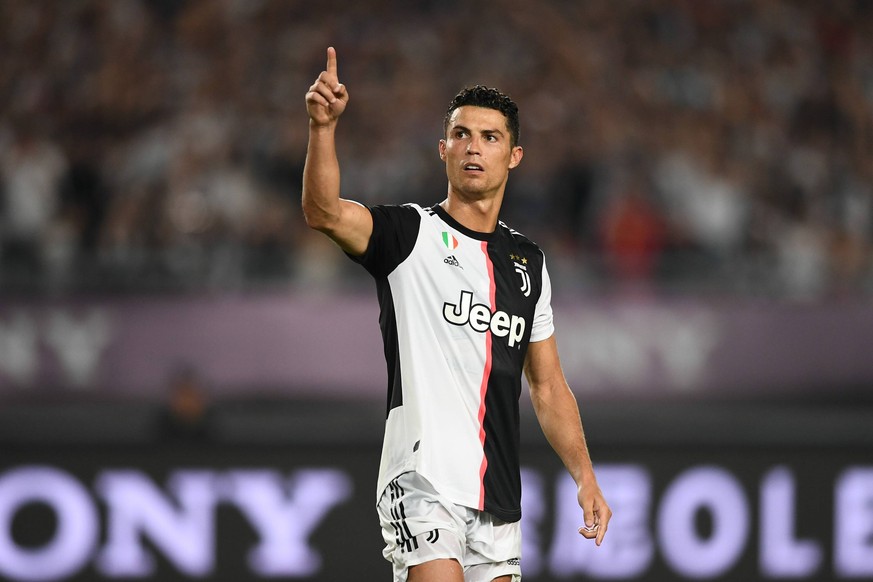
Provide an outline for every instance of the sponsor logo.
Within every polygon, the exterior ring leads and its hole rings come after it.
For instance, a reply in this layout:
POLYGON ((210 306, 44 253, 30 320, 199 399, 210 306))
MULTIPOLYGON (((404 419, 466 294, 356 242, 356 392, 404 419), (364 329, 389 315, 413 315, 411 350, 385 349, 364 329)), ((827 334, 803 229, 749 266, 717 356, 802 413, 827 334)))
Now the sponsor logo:
POLYGON ((289 473, 273 469, 250 467, 219 470, 202 467, 195 470, 176 469, 169 473, 164 486, 139 469, 103 469, 85 482, 60 467, 48 465, 24 465, 0 470, 0 579, 20 581, 78 579, 106 580, 211 579, 225 559, 224 548, 233 546, 217 542, 220 528, 238 520, 223 520, 217 516, 232 508, 256 541, 249 551, 259 558, 248 562, 252 579, 312 579, 320 570, 325 557, 313 546, 312 537, 328 514, 352 496, 354 481, 345 470, 328 468, 299 469, 289 473), (17 541, 12 524, 27 519, 24 512, 37 503, 53 515, 53 532, 37 539, 37 543, 17 541), (155 556, 184 576, 155 576, 159 561, 155 556), (96 575, 77 575, 90 564, 96 575))
POLYGON ((511 566, 520 566, 520 558, 514 558, 507 560, 507 564, 511 566))
POLYGON ((444 263, 445 263, 451 266, 458 267, 462 269, 463 269, 456 257, 454 255, 450 255, 444 259, 444 263))
POLYGON ((476 331, 482 333, 489 331, 495 336, 507 339, 509 347, 513 347, 523 338, 526 326, 525 318, 515 315, 511 315, 499 310, 492 313, 488 305, 479 303, 473 305, 473 293, 469 291, 461 291, 458 304, 444 303, 443 312, 444 319, 454 325, 461 326, 468 325, 476 331))

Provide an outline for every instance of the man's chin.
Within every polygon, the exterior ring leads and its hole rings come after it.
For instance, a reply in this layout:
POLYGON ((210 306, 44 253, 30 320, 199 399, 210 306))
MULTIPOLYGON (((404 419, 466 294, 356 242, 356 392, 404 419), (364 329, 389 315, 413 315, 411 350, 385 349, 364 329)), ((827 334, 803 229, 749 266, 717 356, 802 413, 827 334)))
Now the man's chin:
POLYGON ((487 183, 483 176, 482 178, 469 178, 458 181, 460 182, 456 185, 456 189, 469 195, 474 196, 482 196, 492 189, 487 183))

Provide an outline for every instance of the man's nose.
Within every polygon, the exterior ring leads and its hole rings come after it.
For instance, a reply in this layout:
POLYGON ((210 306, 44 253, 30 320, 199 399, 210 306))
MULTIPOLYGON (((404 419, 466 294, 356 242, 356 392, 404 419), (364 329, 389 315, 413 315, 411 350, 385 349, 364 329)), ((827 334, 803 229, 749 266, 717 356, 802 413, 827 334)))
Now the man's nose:
POLYGON ((468 154, 476 154, 480 153, 479 144, 479 140, 473 136, 468 142, 466 150, 468 154))

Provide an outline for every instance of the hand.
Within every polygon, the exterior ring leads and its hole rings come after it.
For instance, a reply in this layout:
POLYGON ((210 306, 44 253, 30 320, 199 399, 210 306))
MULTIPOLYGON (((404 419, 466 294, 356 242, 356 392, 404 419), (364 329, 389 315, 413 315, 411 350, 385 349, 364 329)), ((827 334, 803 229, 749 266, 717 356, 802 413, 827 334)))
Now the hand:
POLYGON ((326 126, 336 122, 345 109, 349 99, 348 93, 345 86, 338 81, 336 50, 330 46, 327 50, 327 65, 326 70, 322 71, 314 83, 306 94, 306 105, 311 123, 317 126, 326 126))
POLYGON ((578 530, 581 535, 587 539, 595 539, 596 546, 600 546, 606 533, 612 513, 607 504, 599 487, 595 484, 584 487, 580 486, 578 490, 578 502, 583 511, 583 515, 585 524, 578 530))

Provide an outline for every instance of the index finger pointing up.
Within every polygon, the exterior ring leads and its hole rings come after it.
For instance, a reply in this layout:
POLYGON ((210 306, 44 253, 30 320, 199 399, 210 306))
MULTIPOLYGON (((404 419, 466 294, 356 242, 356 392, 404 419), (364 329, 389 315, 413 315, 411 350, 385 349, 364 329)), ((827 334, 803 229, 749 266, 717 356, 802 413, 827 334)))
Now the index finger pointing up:
POLYGON ((337 76, 337 64, 336 51, 334 47, 327 47, 327 72, 335 77, 337 76))

